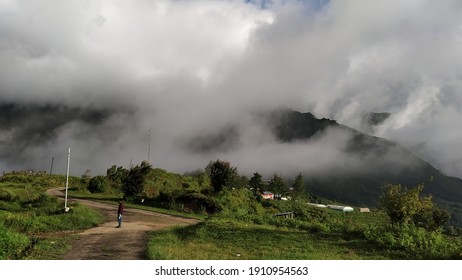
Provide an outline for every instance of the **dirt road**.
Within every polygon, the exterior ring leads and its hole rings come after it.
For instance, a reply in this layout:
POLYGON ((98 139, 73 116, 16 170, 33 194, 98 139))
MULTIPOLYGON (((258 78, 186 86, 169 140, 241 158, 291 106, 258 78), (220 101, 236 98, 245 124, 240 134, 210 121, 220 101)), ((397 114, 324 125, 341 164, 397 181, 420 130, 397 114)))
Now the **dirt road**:
MULTIPOLYGON (((117 205, 113 205, 86 200, 78 199, 70 199, 70 201, 76 201, 89 207, 97 209, 103 213, 105 218, 105 222, 96 227, 80 232, 77 237, 71 244, 71 250, 62 256, 61 259, 66 260, 137 260, 146 259, 146 248, 149 232, 172 226, 194 224, 198 222, 197 220, 179 217, 136 209, 126 208, 124 213, 122 227, 117 229, 117 205)), ((51 189, 46 192, 51 195, 63 198, 64 196, 63 192, 58 189, 51 189)))

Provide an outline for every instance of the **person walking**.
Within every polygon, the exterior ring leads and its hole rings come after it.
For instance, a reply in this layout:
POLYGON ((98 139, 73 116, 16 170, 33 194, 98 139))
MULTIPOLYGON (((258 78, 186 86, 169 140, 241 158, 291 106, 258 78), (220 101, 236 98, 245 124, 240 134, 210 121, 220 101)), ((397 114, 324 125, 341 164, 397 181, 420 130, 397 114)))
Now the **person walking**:
POLYGON ((120 201, 119 199, 118 214, 118 224, 117 228, 120 228, 122 224, 122 216, 124 213, 124 206, 122 198, 120 201))

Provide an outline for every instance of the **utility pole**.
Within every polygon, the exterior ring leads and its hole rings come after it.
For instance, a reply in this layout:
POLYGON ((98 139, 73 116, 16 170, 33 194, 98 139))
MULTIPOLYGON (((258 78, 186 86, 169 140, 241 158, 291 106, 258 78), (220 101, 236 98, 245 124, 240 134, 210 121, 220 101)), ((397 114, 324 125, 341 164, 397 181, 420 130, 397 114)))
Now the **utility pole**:
POLYGON ((54 161, 54 157, 53 156, 51 162, 50 173, 48 174, 52 175, 53 165, 54 161))
POLYGON ((70 146, 68 150, 67 165, 66 179, 65 194, 65 207, 64 209, 66 213, 67 211, 68 213, 69 209, 67 206, 68 187, 69 176, 69 172, 70 156, 70 146))
POLYGON ((150 129, 149 132, 149 136, 148 151, 148 157, 147 161, 150 165, 150 161, 151 147, 151 141, 152 129, 150 129))

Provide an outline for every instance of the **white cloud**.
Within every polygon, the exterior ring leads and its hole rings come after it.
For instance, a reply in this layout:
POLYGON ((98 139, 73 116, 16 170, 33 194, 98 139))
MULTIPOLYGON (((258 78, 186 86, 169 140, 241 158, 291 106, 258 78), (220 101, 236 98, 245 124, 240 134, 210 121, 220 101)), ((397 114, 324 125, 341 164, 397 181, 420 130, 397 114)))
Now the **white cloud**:
MULTIPOLYGON (((187 1, 157 0, 27 1, 0 0, 0 102, 39 103, 52 103, 95 108, 111 108, 119 114, 96 127, 104 131, 108 127, 120 130, 113 142, 101 142, 102 137, 87 127, 73 124, 61 129, 61 135, 47 146, 34 148, 34 157, 48 157, 54 147, 61 149, 69 143, 87 151, 80 154, 80 169, 92 164, 89 156, 96 156, 98 166, 145 159, 146 131, 151 128, 155 129, 153 156, 161 166, 180 170, 202 167, 215 155, 190 155, 179 150, 175 145, 178 139, 219 127, 230 122, 241 124, 243 132, 254 126, 246 112, 257 109, 284 106, 304 111, 311 111, 319 117, 332 117, 351 127, 361 128, 361 116, 368 111, 391 112, 392 116, 378 131, 380 135, 399 142, 408 147, 424 142, 416 152, 449 173, 462 176, 462 154, 456 147, 462 137, 457 120, 462 119, 462 99, 459 93, 462 88, 462 21, 460 17, 462 6, 458 1, 376 1, 332 0, 320 6, 319 1, 277 1, 252 3, 236 0, 217 1, 207 0, 187 1), (85 142, 74 135, 85 132, 88 136, 85 142)), ((230 157, 244 165, 235 155, 252 155, 270 144, 257 149, 250 148, 262 138, 248 136, 243 147, 230 157)), ((36 168, 42 168, 43 163, 35 163, 36 168)), ((311 148, 305 153, 316 153, 311 148)))

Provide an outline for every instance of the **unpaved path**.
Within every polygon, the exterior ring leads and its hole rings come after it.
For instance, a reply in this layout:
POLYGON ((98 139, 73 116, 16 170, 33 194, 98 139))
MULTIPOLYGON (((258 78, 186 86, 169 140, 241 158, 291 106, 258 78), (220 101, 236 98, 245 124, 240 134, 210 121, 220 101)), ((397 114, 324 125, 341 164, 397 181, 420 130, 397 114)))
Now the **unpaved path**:
MULTIPOLYGON (((146 259, 146 250, 149 233, 150 232, 176 225, 183 225, 196 224, 198 220, 179 217, 136 209, 126 208, 123 217, 122 228, 116 228, 117 224, 117 205, 112 205, 88 200, 68 198, 70 202, 75 201, 100 211, 104 214, 105 222, 96 227, 77 233, 77 238, 71 242, 71 250, 62 255, 61 259, 66 260, 135 260, 146 259)), ((59 189, 51 189, 46 192, 51 195, 63 198, 65 194, 59 189)))

